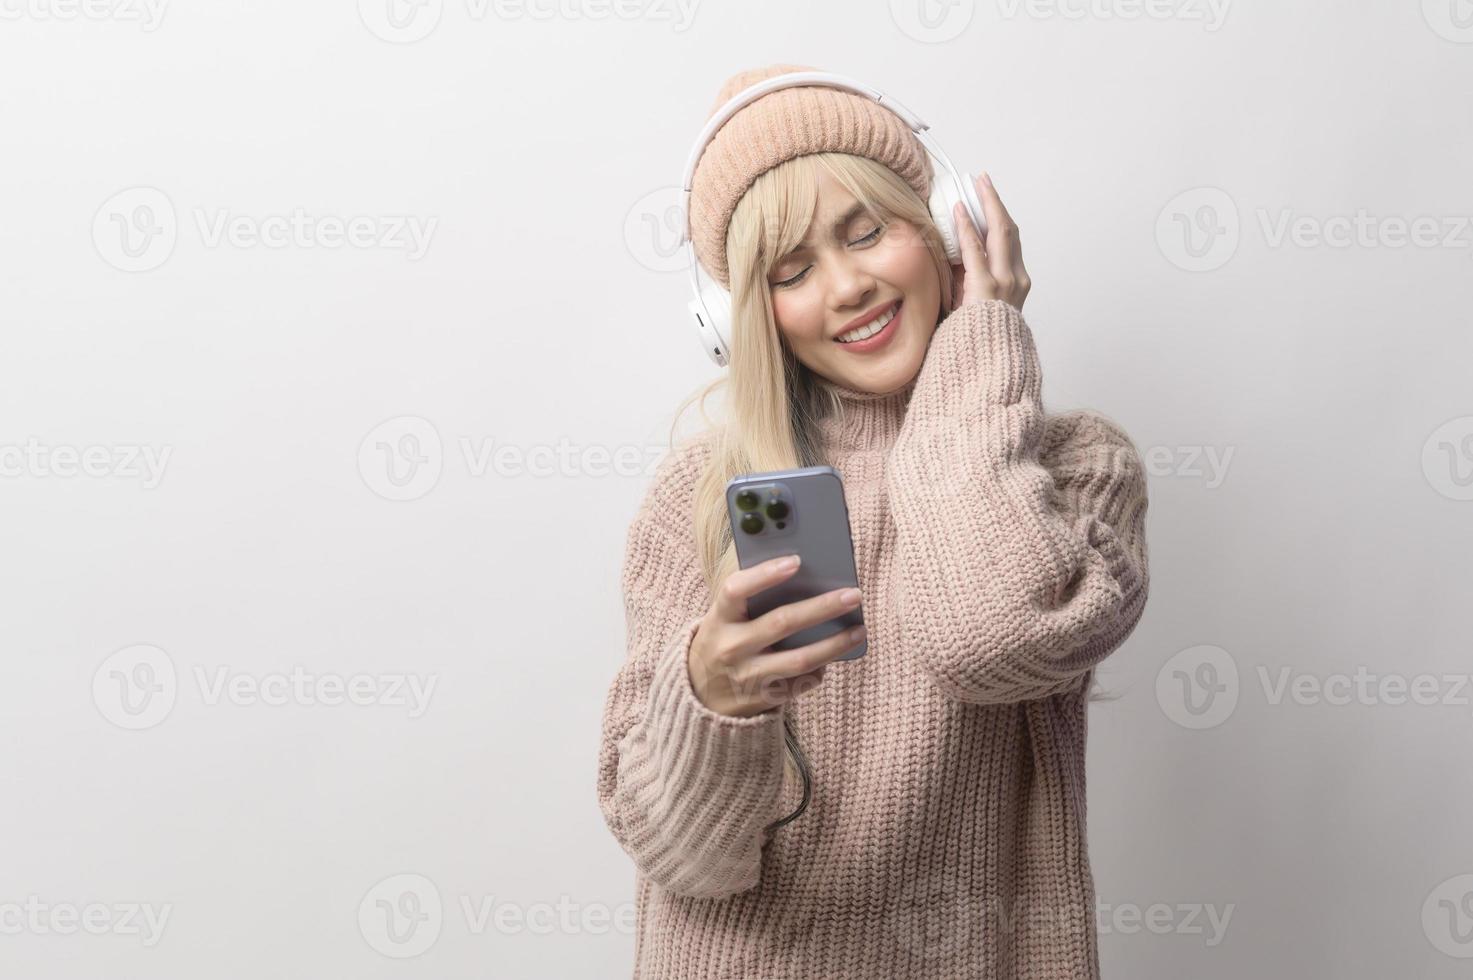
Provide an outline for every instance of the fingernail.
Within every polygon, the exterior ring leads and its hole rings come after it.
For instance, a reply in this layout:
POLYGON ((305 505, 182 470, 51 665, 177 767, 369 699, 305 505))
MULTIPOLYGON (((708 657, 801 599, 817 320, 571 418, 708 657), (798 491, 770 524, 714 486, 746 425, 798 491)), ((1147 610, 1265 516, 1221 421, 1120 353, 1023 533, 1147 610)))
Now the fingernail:
POLYGON ((863 624, 854 628, 849 632, 848 637, 849 641, 856 643, 865 637, 866 632, 866 628, 863 624))
POLYGON ((797 567, 800 563, 801 557, 795 554, 787 557, 781 560, 778 565, 779 571, 786 571, 797 567))
POLYGON ((846 604, 855 604, 859 602, 861 597, 861 593, 859 589, 852 588, 844 590, 840 595, 841 601, 846 604))
POLYGON ((993 188, 994 186, 989 174, 984 171, 983 176, 984 181, 988 187, 993 188))

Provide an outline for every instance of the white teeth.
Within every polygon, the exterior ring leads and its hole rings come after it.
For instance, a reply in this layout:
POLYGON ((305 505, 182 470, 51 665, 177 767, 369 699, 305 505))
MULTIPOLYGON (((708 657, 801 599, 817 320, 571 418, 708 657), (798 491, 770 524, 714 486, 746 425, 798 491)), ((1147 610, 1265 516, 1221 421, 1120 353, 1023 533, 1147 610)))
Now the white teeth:
POLYGON ((895 316, 896 310, 892 309, 869 323, 850 332, 841 335, 836 339, 842 343, 850 343, 865 339, 881 331, 895 316))

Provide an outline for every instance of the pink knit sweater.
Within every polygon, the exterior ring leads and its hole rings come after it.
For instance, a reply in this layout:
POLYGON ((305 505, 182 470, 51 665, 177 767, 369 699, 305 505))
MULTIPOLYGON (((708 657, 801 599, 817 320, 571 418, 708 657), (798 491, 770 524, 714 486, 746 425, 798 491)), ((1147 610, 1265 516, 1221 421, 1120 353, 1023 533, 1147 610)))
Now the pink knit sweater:
POLYGON ((712 601, 693 547, 691 508, 694 482, 709 458, 708 443, 696 440, 666 456, 629 529, 623 574, 629 650, 605 703, 596 793, 607 825, 636 866, 636 980, 752 978, 1090 978, 1098 976, 1094 887, 1086 843, 1086 697, 1094 666, 1130 636, 1147 598, 1146 485, 1141 458, 1125 433, 1105 416, 1083 410, 1045 416, 1035 344, 1021 313, 1001 300, 960 306, 939 326, 919 375, 902 391, 876 395, 840 387, 847 411, 822 422, 825 458, 843 477, 869 641, 867 657, 830 665, 819 688, 782 707, 746 719, 712 712, 695 697, 688 675, 689 642, 712 601), (790 719, 812 769, 811 806, 764 844, 763 828, 801 802, 801 778, 785 766, 784 715, 790 719))

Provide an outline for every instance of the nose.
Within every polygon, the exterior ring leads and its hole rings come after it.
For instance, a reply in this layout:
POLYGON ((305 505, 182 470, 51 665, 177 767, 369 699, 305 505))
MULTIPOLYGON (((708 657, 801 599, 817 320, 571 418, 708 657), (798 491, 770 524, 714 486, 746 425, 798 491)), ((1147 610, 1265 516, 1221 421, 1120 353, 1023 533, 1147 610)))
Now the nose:
POLYGON ((853 312, 856 307, 861 307, 875 289, 875 279, 853 257, 846 256, 836 259, 830 278, 830 303, 833 310, 839 313, 853 312))

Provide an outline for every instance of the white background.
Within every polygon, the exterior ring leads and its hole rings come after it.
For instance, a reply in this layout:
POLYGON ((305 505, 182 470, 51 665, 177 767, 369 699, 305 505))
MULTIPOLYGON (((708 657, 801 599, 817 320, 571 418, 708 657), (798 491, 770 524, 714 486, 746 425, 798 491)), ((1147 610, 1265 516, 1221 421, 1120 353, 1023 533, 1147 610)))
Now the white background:
POLYGON ((168 3, 151 14, 122 0, 0 0, 0 465, 0 614, 4 629, 0 738, 0 974, 18 977, 622 977, 632 959, 633 867, 602 823, 594 793, 600 709, 625 649, 618 576, 625 533, 679 398, 716 374, 687 322, 671 189, 722 82, 739 69, 793 61, 865 78, 921 114, 959 167, 989 171, 1022 230, 1049 410, 1092 406, 1122 422, 1149 461, 1152 594, 1142 623, 1099 675, 1120 700, 1094 705, 1090 725, 1090 845, 1101 901, 1102 961, 1107 977, 1465 977, 1473 954, 1471 696, 1467 598, 1473 545, 1473 229, 1473 10, 1467 1, 1206 4, 877 2, 489 6, 464 0, 405 7, 397 29, 385 1, 168 3), (263 703, 248 688, 296 670, 345 684, 362 674, 373 704, 263 703), (375 932, 382 905, 419 898, 422 928, 408 944, 375 932), (243 237, 299 210, 310 232, 277 248, 243 237), (421 256, 399 246, 393 224, 405 216, 433 229, 421 256), (1399 246, 1396 221, 1432 220, 1437 244, 1399 246), (434 686, 418 712, 389 687, 409 676, 434 686), (332 245, 333 222, 366 219, 367 243, 332 245), (169 912, 154 943, 128 904, 169 912), (102 934, 57 931, 92 905, 102 934), (1337 238, 1360 211, 1372 225, 1360 242, 1337 238), (1395 696, 1423 675, 1436 704, 1395 696), (151 480, 131 452, 169 453, 151 480), (1204 908, 1232 916, 1215 942, 1204 908))

